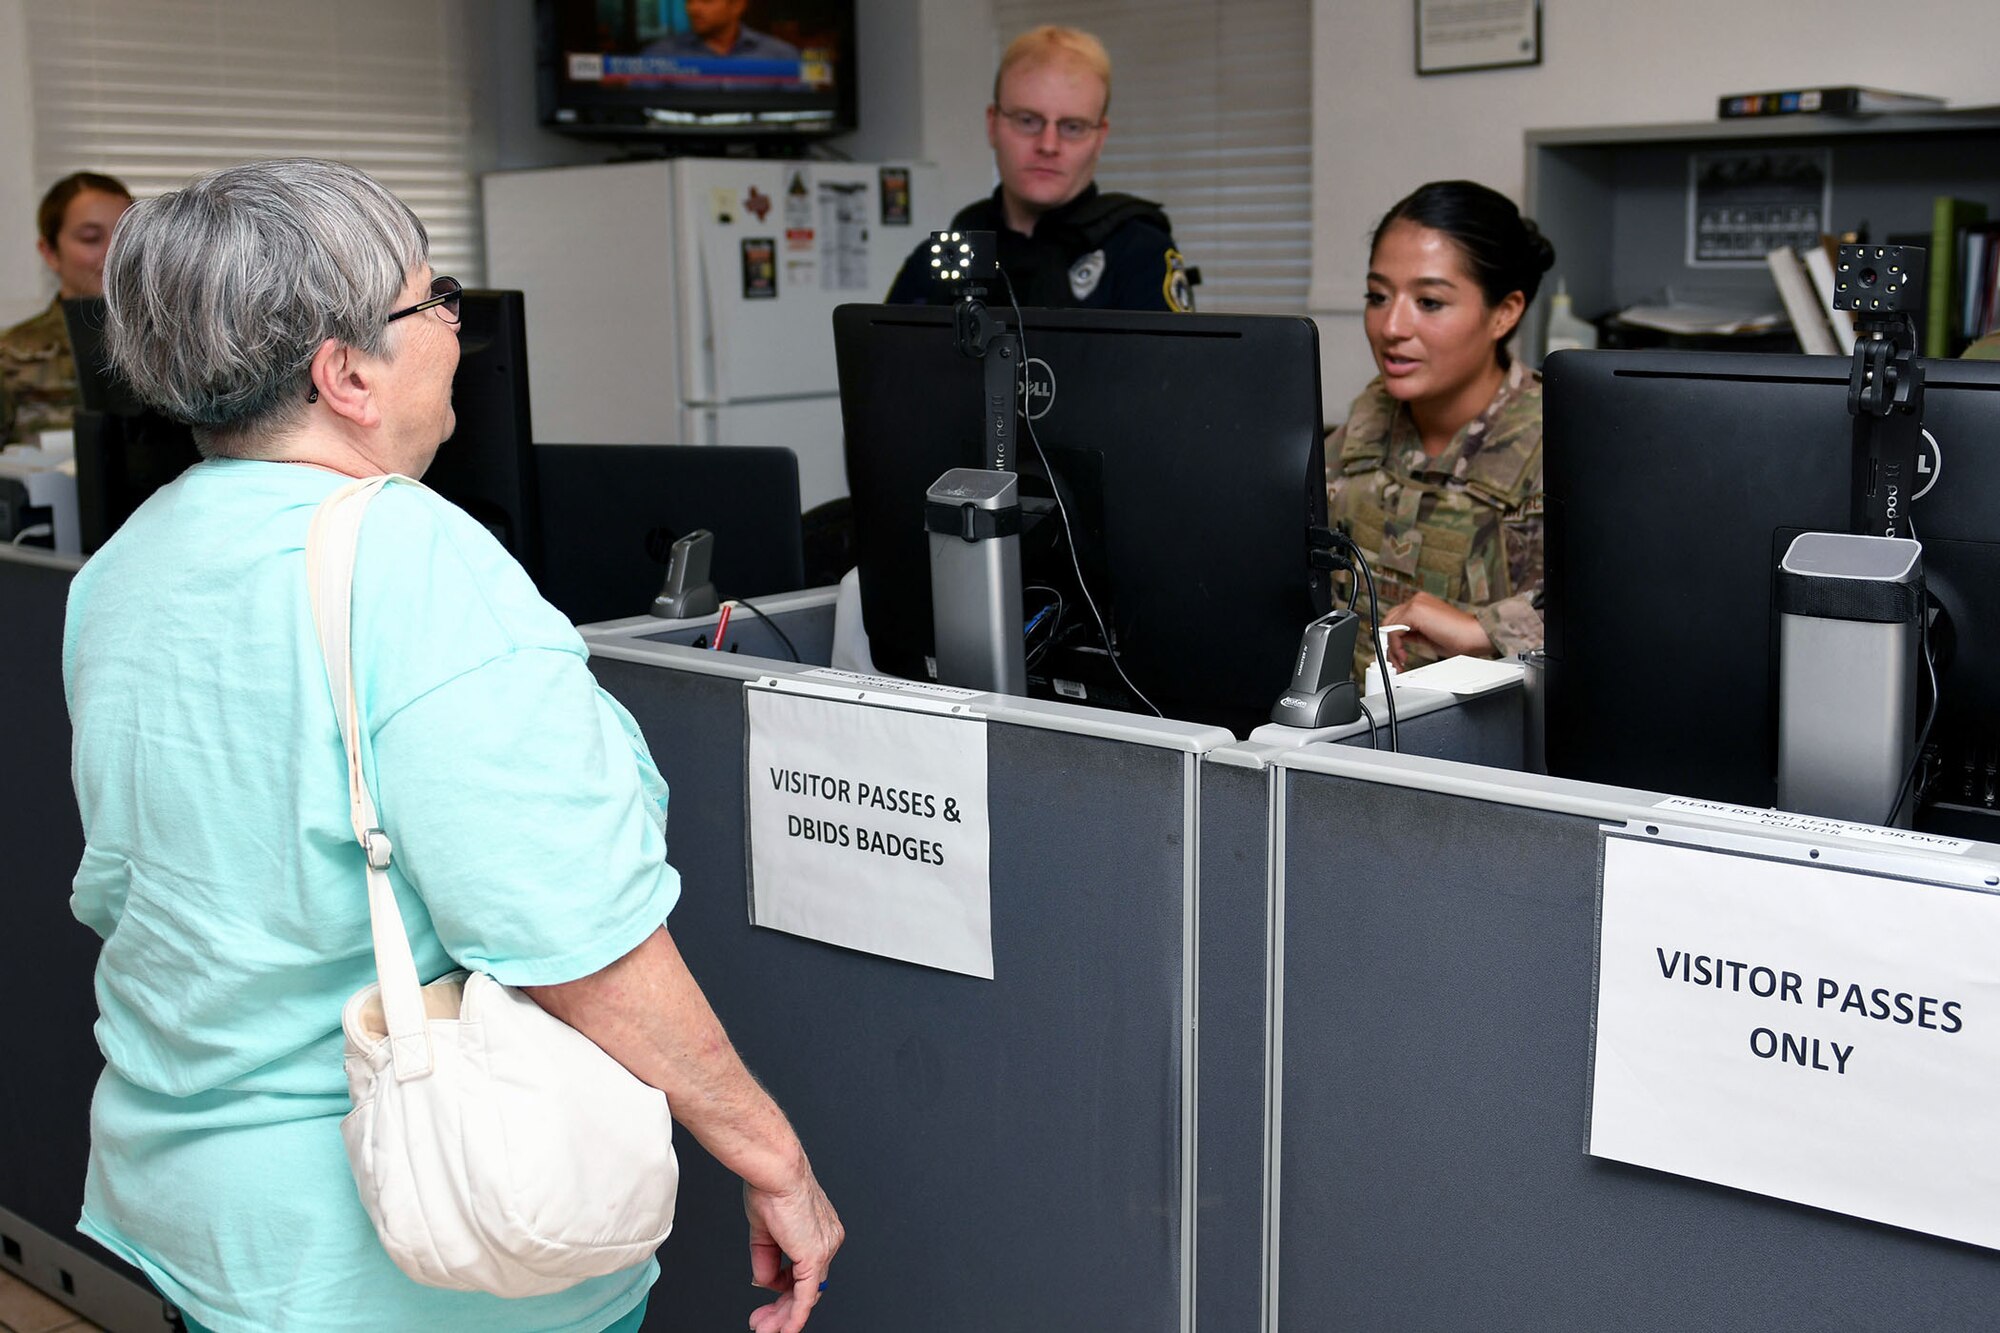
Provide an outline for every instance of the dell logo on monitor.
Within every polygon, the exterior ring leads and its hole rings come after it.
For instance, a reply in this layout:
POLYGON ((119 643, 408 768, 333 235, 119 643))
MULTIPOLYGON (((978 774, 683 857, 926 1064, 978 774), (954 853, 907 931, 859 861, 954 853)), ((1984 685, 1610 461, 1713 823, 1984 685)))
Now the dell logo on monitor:
POLYGON ((1041 419, 1052 408, 1056 392, 1056 383, 1052 369, 1043 359, 1030 357, 1024 364, 1019 389, 1022 415, 1031 421, 1041 419))

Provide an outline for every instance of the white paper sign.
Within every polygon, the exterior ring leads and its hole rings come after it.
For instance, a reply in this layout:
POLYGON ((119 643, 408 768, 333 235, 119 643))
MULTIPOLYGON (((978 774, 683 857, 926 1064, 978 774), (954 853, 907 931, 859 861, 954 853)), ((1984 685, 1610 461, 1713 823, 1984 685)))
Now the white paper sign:
POLYGON ((2000 897, 1801 863, 1766 860, 1646 840, 1612 837, 1605 844, 1590 1145, 1597 1155, 1994 1248, 2000 1244, 2000 897))
POLYGON ((749 820, 753 924, 862 951, 992 979, 986 723, 975 716, 884 706, 753 686, 747 690, 749 820))
POLYGON ((1897 828, 1876 826, 1773 809, 1749 807, 1691 797, 1669 797, 1657 802, 1654 808, 1665 811, 1697 813, 1762 827, 1806 834, 1813 837, 1857 840, 1914 850, 1961 854, 1971 851, 1973 842, 1897 828))

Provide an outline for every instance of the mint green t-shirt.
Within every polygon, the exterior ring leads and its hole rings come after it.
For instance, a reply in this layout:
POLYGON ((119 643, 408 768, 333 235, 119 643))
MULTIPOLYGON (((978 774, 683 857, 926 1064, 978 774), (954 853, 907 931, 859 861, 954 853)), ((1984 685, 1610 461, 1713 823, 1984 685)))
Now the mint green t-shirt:
MULTIPOLYGON (((64 636, 64 677, 74 732, 73 773, 87 846, 73 886, 73 913, 105 939, 95 976, 98 1043, 108 1064, 94 1094, 82 1230, 142 1269, 171 1300, 215 1333, 479 1329, 480 1333, 596 1333, 638 1306, 659 1272, 653 1262, 549 1296, 515 1301, 420 1286, 391 1265, 361 1207, 337 1127, 350 1108, 342 1068, 341 1005, 374 977, 362 857, 350 831, 343 751, 305 589, 304 542, 316 505, 346 479, 306 466, 219 459, 199 464, 149 500, 74 578, 64 636)), ((581 639, 491 536, 462 512, 417 486, 392 483, 369 506, 356 562, 353 639, 367 773, 395 853, 393 883, 422 977, 476 967, 511 985, 554 984, 591 974, 632 950, 665 921, 680 887, 664 853, 665 786, 629 714, 594 685, 581 639)))

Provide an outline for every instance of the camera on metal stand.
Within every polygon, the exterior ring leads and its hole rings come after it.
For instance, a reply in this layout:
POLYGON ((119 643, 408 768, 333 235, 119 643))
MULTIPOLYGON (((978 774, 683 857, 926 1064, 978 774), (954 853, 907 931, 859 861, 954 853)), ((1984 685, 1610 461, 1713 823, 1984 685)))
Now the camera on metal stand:
POLYGON ((1852 312, 1857 335, 1849 377, 1848 408, 1854 422, 1849 533, 1804 533, 1792 541, 1776 572, 1776 601, 1780 612, 1778 805, 1784 809, 1869 823, 1909 825, 1919 800, 1907 799, 1923 742, 1916 729, 1918 672, 1927 654, 1928 611, 1921 556, 1910 519, 1922 434, 1924 367, 1918 353, 1916 321, 1924 300, 1925 251, 1918 247, 1848 244, 1838 250, 1832 306, 1852 312))
POLYGON ((984 281, 999 278, 996 233, 944 231, 931 233, 929 260, 932 282, 955 293, 953 328, 959 353, 982 363, 982 468, 948 470, 926 493, 925 519, 929 545, 937 679, 945 684, 1016 695, 1026 692, 1026 676, 1020 568, 1021 506, 1016 472, 1017 380, 1021 363, 1021 339, 984 305, 984 281))

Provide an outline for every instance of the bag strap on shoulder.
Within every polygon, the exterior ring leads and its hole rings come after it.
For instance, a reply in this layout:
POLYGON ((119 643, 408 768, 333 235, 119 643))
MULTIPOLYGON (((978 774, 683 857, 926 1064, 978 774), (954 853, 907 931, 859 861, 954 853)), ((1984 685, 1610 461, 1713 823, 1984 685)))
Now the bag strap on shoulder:
POLYGON ((388 875, 393 850, 379 819, 363 770, 358 730, 360 718, 352 669, 352 582, 360 529, 369 504, 392 480, 417 484, 404 477, 387 474, 340 486, 321 503, 309 527, 306 549, 308 593, 347 759, 351 825, 365 856, 370 919, 379 990, 397 1080, 427 1076, 435 1065, 414 958, 388 875))

